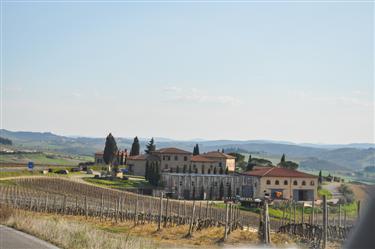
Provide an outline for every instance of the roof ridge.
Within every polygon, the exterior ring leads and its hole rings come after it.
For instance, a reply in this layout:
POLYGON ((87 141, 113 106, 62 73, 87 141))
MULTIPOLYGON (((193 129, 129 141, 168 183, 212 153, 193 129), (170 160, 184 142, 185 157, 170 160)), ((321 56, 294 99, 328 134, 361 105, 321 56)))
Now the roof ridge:
POLYGON ((266 175, 275 168, 277 167, 272 167, 261 176, 264 176, 266 175))

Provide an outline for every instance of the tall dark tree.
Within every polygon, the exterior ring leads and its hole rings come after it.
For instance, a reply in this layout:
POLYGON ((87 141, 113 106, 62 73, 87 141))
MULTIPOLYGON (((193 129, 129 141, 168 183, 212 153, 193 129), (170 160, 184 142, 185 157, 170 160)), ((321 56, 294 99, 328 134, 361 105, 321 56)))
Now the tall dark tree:
POLYGON ((319 172, 318 183, 321 184, 322 184, 323 180, 322 173, 321 169, 319 172))
POLYGON ((200 154, 199 150, 199 146, 197 143, 194 147, 193 151, 193 155, 199 155, 200 154))
POLYGON ((111 167, 114 160, 118 151, 118 148, 115 140, 111 133, 109 133, 109 134, 106 138, 105 146, 103 155, 103 159, 106 164, 109 165, 108 171, 109 170, 110 172, 110 167, 111 167))
POLYGON ((280 163, 284 163, 286 159, 285 156, 285 154, 283 154, 281 158, 280 163))
POLYGON ((246 167, 246 170, 249 171, 253 170, 253 169, 256 164, 256 163, 253 162, 253 159, 250 154, 248 160, 246 167))
POLYGON ((227 195, 230 199, 232 196, 232 191, 231 184, 229 184, 227 191, 228 191, 228 195, 227 195))
POLYGON ((154 143, 154 139, 152 138, 146 146, 146 148, 145 152, 148 154, 149 154, 157 149, 156 148, 156 147, 154 143))
POLYGON ((222 200, 224 196, 224 186, 223 182, 221 182, 219 190, 219 194, 220 200, 222 200))
POLYGON ((146 160, 145 171, 145 180, 150 181, 150 167, 149 162, 150 161, 146 160))
POLYGON ((130 156, 135 156, 140 154, 140 146, 138 137, 136 136, 133 141, 130 153, 130 156))
POLYGON ((222 148, 221 152, 224 153, 225 153, 224 148, 222 148))

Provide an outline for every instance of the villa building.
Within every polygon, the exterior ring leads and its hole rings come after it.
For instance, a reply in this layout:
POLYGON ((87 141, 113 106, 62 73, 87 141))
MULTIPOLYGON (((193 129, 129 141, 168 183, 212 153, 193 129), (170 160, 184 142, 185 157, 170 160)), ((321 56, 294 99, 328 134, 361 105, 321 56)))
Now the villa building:
POLYGON ((309 174, 295 170, 277 167, 256 167, 251 171, 245 172, 246 175, 256 177, 260 187, 255 190, 254 195, 256 197, 262 198, 263 197, 269 197, 275 199, 292 199, 296 201, 308 201, 317 200, 317 195, 318 177, 314 175, 309 174))

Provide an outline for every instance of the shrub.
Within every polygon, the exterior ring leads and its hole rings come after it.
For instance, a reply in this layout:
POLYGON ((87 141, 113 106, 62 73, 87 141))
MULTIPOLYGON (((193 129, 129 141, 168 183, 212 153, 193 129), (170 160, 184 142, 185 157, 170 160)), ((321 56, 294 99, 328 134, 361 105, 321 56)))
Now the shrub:
POLYGON ((351 188, 347 185, 342 183, 338 189, 338 190, 343 196, 344 197, 340 199, 340 203, 342 204, 353 203, 355 201, 355 197, 354 193, 351 188))

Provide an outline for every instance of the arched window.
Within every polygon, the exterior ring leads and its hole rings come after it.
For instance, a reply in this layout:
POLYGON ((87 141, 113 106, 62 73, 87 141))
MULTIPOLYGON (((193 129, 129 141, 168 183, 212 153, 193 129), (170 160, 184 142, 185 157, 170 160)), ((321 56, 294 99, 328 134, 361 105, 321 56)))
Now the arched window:
POLYGON ((293 185, 298 185, 298 183, 295 179, 293 182, 293 185))
POLYGON ((315 184, 316 183, 312 180, 310 183, 311 186, 314 186, 315 184))
POLYGON ((279 180, 276 180, 275 183, 275 185, 279 185, 279 180))
POLYGON ((286 180, 284 180, 284 185, 288 185, 288 181, 286 180))
POLYGON ((304 186, 306 185, 306 181, 303 180, 302 183, 303 187, 304 186))
POLYGON ((270 179, 269 181, 268 179, 266 182, 267 185, 270 185, 271 183, 270 179))
POLYGON ((201 173, 204 174, 205 172, 205 165, 202 165, 201 169, 201 173))

